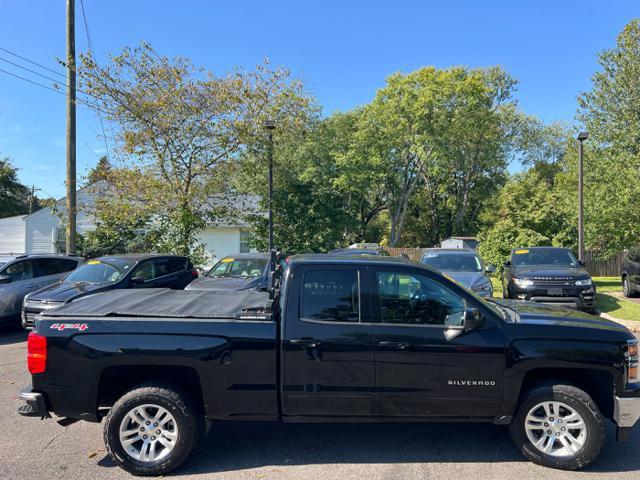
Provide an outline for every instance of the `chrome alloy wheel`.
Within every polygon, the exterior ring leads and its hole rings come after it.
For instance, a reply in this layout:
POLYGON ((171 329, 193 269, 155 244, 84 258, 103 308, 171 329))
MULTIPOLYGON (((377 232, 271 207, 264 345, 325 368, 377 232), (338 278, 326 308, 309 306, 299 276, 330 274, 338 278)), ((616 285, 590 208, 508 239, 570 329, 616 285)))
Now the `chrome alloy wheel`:
POLYGON ((178 437, 178 431, 177 424, 172 414, 166 409, 158 405, 144 404, 132 408, 122 419, 119 430, 119 440, 126 453, 134 459, 143 462, 153 462, 164 459, 175 447, 178 437))
POLYGON ((526 416, 525 423, 525 429, 528 439, 535 448, 545 454, 556 457, 565 457, 572 456, 579 452, 585 445, 588 433, 586 425, 582 417, 571 407, 564 403, 555 401, 545 401, 533 407, 526 416))

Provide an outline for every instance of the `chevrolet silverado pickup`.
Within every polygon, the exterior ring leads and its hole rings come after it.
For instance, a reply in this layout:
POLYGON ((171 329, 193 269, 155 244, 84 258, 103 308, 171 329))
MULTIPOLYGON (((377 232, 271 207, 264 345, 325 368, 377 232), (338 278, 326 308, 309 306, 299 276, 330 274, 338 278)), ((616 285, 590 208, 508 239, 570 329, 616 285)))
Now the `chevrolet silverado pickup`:
POLYGON ((107 451, 123 469, 138 475, 158 475, 173 470, 185 461, 201 436, 206 420, 219 421, 342 422, 413 422, 432 421, 487 422, 508 426, 517 450, 534 463, 561 469, 578 469, 594 461, 605 443, 605 420, 616 422, 618 439, 625 439, 640 417, 640 385, 638 375, 638 343, 626 327, 574 310, 511 300, 486 300, 428 267, 400 258, 365 256, 310 255, 293 257, 272 291, 173 291, 165 289, 125 290, 100 293, 42 313, 28 339, 28 365, 33 384, 21 392, 20 415, 45 418, 55 414, 66 425, 78 419, 103 423, 107 451))

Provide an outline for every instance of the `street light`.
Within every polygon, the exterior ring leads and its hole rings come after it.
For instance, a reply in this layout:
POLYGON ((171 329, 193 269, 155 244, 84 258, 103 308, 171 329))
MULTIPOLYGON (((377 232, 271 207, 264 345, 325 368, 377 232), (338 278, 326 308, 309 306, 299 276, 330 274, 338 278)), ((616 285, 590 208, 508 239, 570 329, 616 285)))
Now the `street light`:
POLYGON ((579 132, 577 139, 579 141, 578 158, 578 206, 579 210, 578 227, 578 255, 580 261, 584 261, 584 229, 583 206, 583 142, 588 139, 589 133, 587 132, 579 132))
POLYGON ((271 256, 274 247, 273 240, 273 213, 272 209, 273 197, 273 131, 275 128, 275 122, 268 118, 264 123, 264 127, 268 132, 268 160, 269 164, 268 171, 268 233, 269 251, 271 256))

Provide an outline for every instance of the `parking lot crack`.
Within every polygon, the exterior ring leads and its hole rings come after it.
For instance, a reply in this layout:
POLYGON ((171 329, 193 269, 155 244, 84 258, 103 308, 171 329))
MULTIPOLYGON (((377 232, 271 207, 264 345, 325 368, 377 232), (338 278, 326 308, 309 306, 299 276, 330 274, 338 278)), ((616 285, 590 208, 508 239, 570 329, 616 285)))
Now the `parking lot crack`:
POLYGON ((60 432, 52 437, 43 448, 42 451, 43 452, 57 439, 65 433, 66 433, 68 427, 64 427, 64 429, 60 432))

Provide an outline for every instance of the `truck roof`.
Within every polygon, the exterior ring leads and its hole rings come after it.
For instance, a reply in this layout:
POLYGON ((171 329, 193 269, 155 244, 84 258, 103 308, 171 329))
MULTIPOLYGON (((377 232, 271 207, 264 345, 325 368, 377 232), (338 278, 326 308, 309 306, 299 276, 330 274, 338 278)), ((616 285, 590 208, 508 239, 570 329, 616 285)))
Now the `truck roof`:
POLYGON ((419 264, 403 257, 393 257, 387 256, 359 254, 351 255, 310 254, 305 254, 301 255, 295 255, 290 257, 289 265, 301 263, 313 263, 336 264, 403 264, 415 266, 419 264))

